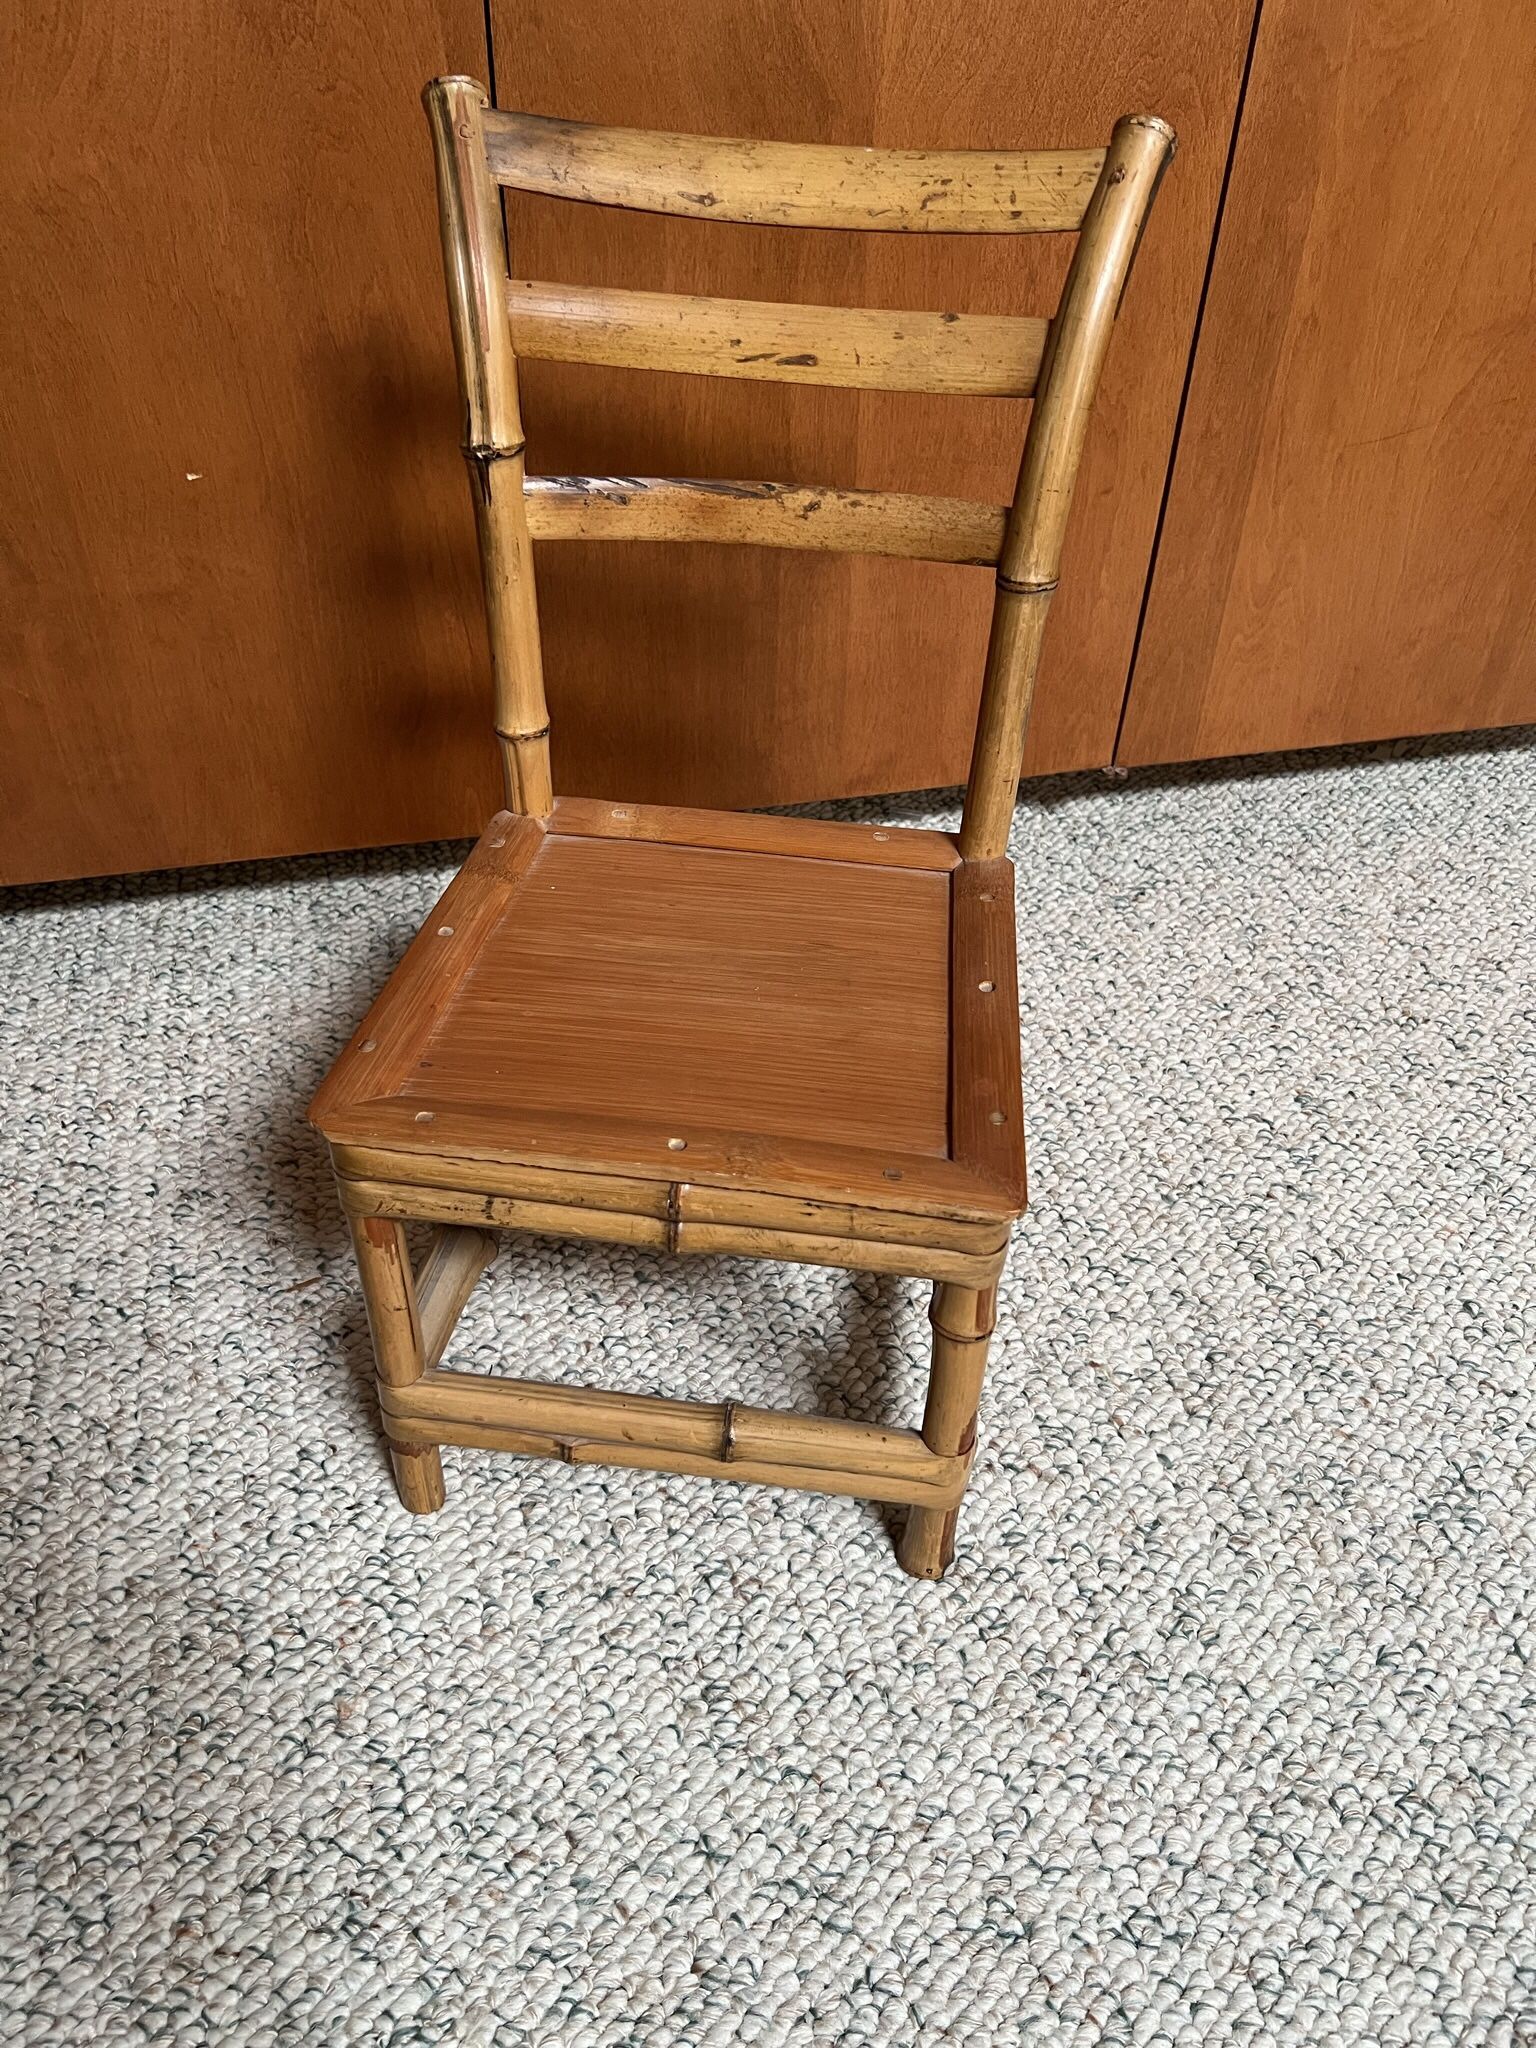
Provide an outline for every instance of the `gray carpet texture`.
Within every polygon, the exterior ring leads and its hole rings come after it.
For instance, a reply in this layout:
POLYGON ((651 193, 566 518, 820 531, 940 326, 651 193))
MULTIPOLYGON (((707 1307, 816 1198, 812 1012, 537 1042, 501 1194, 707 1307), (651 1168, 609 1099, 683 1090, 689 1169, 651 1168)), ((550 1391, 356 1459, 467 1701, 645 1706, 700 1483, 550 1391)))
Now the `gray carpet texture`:
MULTIPOLYGON (((900 1574, 885 1513, 862 1503, 449 1451, 446 1511, 413 1521, 395 1503, 372 1409, 365 1327, 329 1172, 302 1105, 463 852, 444 846, 11 892, 3 913, 4 1607, 0 1795, 9 1878, 0 1917, 0 2041, 33 2044, 581 2044, 1380 2044, 1380 2048, 1530 2048, 1536 2041, 1536 1145, 1536 735, 1526 733, 1028 786, 1015 831, 1034 1205, 1012 1254, 957 1564, 940 1586, 900 1574)), ((690 1261, 521 1239, 507 1242, 449 1355, 465 1367, 908 1421, 921 1409, 927 1292, 918 1283, 739 1261, 690 1261)), ((952 825, 952 792, 821 812, 952 825)))

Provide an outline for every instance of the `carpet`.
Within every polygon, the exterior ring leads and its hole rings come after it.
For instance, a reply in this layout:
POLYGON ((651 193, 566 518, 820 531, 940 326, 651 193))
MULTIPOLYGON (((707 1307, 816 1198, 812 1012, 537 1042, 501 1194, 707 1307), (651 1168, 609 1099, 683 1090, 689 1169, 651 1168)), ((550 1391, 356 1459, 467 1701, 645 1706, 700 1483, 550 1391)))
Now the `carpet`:
MULTIPOLYGON (((1016 1235, 956 1567, 941 1586, 900 1574, 882 1511, 855 1502, 447 1452, 448 1509, 418 1522, 396 1508, 372 1414, 363 1317, 321 1148, 300 1119, 309 1091, 437 894, 460 848, 386 852, 11 892, 1 927, 5 1526, 0 1788, 9 1880, 0 1917, 0 2041, 33 2044, 931 2044, 1369 2043, 1392 2048, 1527 2048, 1536 2041, 1536 1146, 1536 747, 1529 733, 1028 786, 1015 826, 1034 1207, 1016 1235)), ((452 1361, 649 1390, 911 1420, 921 1398, 925 1289, 893 1279, 511 1240, 470 1307, 452 1361)), ((820 812, 952 824, 948 794, 820 812)))

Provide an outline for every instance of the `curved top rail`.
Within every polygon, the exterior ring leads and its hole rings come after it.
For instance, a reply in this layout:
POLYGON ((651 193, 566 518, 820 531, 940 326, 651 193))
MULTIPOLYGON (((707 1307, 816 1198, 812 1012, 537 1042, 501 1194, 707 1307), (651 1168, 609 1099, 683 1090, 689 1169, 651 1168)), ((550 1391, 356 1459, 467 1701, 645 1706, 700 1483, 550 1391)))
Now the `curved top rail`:
POLYGON ((502 185, 555 197, 678 216, 745 223, 913 233, 1022 233, 1077 230, 1106 160, 1103 148, 1056 150, 898 150, 729 139, 625 129, 489 109, 483 119, 490 174, 502 185))

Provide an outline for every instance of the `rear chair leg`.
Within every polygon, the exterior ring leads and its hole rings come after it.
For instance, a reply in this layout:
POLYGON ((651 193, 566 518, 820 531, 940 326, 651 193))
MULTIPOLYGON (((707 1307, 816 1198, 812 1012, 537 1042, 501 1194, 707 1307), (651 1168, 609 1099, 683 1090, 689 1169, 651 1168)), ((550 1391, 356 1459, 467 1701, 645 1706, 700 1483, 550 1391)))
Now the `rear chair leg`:
MULTIPOLYGON (((416 1294, 404 1228, 390 1219, 352 1215, 349 1220, 369 1318, 378 1380, 383 1386, 408 1386, 421 1377, 425 1361, 416 1294)), ((390 1455, 400 1502, 413 1513, 428 1514, 444 1505, 445 1489, 439 1451, 435 1446, 417 1447, 390 1443, 390 1455)))
MULTIPOLYGON (((932 1364, 922 1430, 923 1441, 938 1456, 967 1454, 974 1445, 976 1422, 991 1333, 995 1322, 997 1284, 978 1290, 942 1281, 934 1286, 929 1315, 934 1330, 932 1364)), ((952 1560, 959 1507, 947 1510, 912 1507, 898 1547, 898 1561, 910 1575, 934 1580, 941 1579, 952 1560)))

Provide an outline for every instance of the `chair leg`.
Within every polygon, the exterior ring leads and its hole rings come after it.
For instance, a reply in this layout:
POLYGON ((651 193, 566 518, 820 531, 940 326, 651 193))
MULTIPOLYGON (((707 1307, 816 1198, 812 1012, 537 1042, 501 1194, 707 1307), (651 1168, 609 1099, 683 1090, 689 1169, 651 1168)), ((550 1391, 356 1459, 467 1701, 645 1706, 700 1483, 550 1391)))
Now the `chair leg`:
POLYGON ((413 1447, 392 1443, 390 1447, 391 1464, 400 1500, 410 1512, 423 1515, 434 1512, 445 1504, 445 1485, 439 1450, 434 1446, 413 1447))
MULTIPOLYGON (((929 1313, 934 1332, 931 1371, 922 1430, 923 1441, 938 1455, 951 1456, 968 1452, 974 1443, 977 1414, 996 1308, 997 1284, 980 1290, 942 1281, 935 1285, 929 1313)), ((899 1564, 912 1576, 940 1580, 952 1560, 959 1507, 948 1510, 911 1508, 898 1548, 899 1564)))
MULTIPOLYGON (((352 1215, 349 1220, 369 1318, 378 1382, 393 1387, 410 1385, 422 1376, 425 1360, 415 1287, 403 1225, 388 1219, 352 1215)), ((445 1489, 439 1452, 435 1446, 417 1447, 390 1443, 392 1467, 400 1500, 409 1511, 420 1514, 433 1512, 445 1503, 445 1489)))

